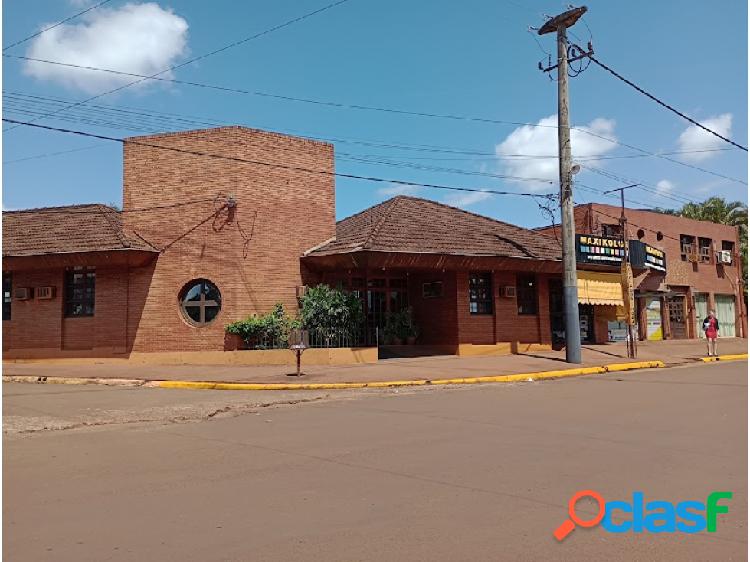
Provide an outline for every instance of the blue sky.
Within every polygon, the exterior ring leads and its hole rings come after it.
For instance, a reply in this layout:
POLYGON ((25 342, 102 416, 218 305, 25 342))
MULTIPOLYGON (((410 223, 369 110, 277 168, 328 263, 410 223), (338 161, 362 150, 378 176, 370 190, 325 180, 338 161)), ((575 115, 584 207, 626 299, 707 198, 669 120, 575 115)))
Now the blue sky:
MULTIPOLYGON (((353 0, 290 26, 174 71, 176 79, 338 102, 555 126, 557 85, 536 68, 554 48, 553 36, 537 37, 526 29, 565 9, 563 3, 538 0, 400 1, 353 0)), ((196 129, 195 122, 239 124, 336 140, 336 171, 416 182, 530 193, 556 191, 552 185, 487 176, 556 177, 556 160, 533 158, 557 153, 555 128, 418 117, 312 105, 171 84, 152 83, 132 87, 96 100, 93 105, 145 109, 148 116, 118 113, 103 124, 103 110, 112 115, 117 109, 82 106, 38 122, 120 137, 156 130, 196 129), (163 112, 187 116, 181 122, 163 112)), ((598 59, 681 110, 747 146, 747 6, 744 1, 616 2, 592 1, 584 21, 572 29, 584 42, 591 36, 598 59)), ((635 151, 583 133, 573 133, 573 148, 586 167, 575 179, 587 188, 606 189, 642 181, 653 191, 630 190, 631 205, 673 207, 684 199, 701 200, 713 195, 747 201, 747 185, 689 167, 694 166, 746 183, 747 154, 711 137, 688 129, 689 124, 593 65, 570 82, 572 124, 650 152, 690 151, 668 156, 681 164, 654 157, 586 159, 640 154, 635 151)), ((12 49, 8 53, 150 74, 326 5, 326 0, 271 1, 161 1, 148 6, 114 0, 102 7, 12 49)), ((21 127, 3 134, 3 207, 9 209, 91 202, 120 203, 122 178, 121 145, 21 127), (27 157, 83 149, 41 159, 27 157)), ((3 65, 4 117, 29 120, 30 112, 57 106, 50 99, 78 101, 116 87, 109 75, 73 71, 6 58, 3 65)), ((337 182, 337 216, 341 218, 404 191, 526 226, 548 223, 534 202, 526 198, 399 187, 340 178, 337 182)), ((37 0, 3 3, 3 46, 84 9, 86 0, 37 0)), ((576 190, 576 202, 618 202, 582 188, 576 190)))

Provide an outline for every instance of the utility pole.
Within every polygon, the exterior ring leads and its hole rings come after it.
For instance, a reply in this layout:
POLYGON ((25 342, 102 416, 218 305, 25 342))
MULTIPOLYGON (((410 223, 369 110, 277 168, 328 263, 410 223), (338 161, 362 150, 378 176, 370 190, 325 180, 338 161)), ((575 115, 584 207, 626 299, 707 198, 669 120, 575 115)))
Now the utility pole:
POLYGON ((607 194, 619 191, 621 200, 621 215, 619 221, 621 232, 621 238, 623 245, 624 254, 621 266, 621 283, 623 294, 623 300, 626 312, 627 330, 627 339, 626 344, 628 357, 633 358, 637 357, 637 335, 635 325, 635 310, 634 287, 631 263, 630 264, 629 244, 627 226, 627 219, 625 213, 625 202, 624 193, 626 189, 636 187, 640 184, 634 184, 603 192, 607 194))
POLYGON ((562 248, 563 252, 563 291, 565 318, 566 362, 571 363, 581 363, 581 346, 576 267, 574 206, 572 190, 570 131, 568 97, 568 57, 567 28, 573 26, 582 15, 588 10, 584 5, 565 12, 548 20, 538 31, 538 35, 557 32, 557 65, 541 70, 548 71, 558 68, 558 136, 562 248))

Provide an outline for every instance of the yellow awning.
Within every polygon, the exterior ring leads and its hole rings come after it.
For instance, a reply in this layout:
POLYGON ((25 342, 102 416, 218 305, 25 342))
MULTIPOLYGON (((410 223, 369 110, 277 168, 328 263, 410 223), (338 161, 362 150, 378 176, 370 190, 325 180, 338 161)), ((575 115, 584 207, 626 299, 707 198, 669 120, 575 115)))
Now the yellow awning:
POLYGON ((588 271, 577 271, 578 301, 582 304, 624 306, 622 294, 622 289, 620 281, 620 274, 588 271))

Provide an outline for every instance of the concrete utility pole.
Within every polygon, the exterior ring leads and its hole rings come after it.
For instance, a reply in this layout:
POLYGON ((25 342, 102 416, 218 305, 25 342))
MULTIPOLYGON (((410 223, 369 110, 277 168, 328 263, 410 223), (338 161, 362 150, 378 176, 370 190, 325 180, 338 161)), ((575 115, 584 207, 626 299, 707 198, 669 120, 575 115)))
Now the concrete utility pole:
POLYGON ((621 237, 623 244, 624 255, 621 268, 621 284, 623 292, 623 300, 626 312, 627 328, 627 341, 626 341, 628 357, 633 358, 637 357, 637 335, 635 325, 635 307, 634 288, 632 270, 630 261, 629 246, 627 227, 627 219, 625 213, 625 202, 624 193, 626 189, 636 187, 640 184, 634 184, 603 192, 606 194, 619 191, 621 198, 621 215, 619 221, 621 232, 621 237))
POLYGON ((568 59, 567 28, 572 26, 588 9, 583 6, 563 13, 547 21, 538 31, 538 35, 557 32, 557 65, 544 70, 549 71, 556 67, 558 71, 558 130, 561 226, 564 274, 563 279, 563 289, 565 320, 566 348, 566 361, 570 363, 581 363, 581 347, 577 284, 575 245, 575 225, 573 209, 570 132, 568 97, 568 59))

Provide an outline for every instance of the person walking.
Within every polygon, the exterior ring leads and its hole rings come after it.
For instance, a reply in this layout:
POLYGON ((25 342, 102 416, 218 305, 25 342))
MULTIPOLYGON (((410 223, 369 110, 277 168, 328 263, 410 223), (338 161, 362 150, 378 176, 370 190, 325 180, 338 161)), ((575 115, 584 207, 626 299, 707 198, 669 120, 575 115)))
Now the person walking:
POLYGON ((719 323, 713 310, 710 310, 708 316, 703 321, 703 329, 707 340, 708 350, 708 356, 717 356, 717 340, 719 333, 719 323))

